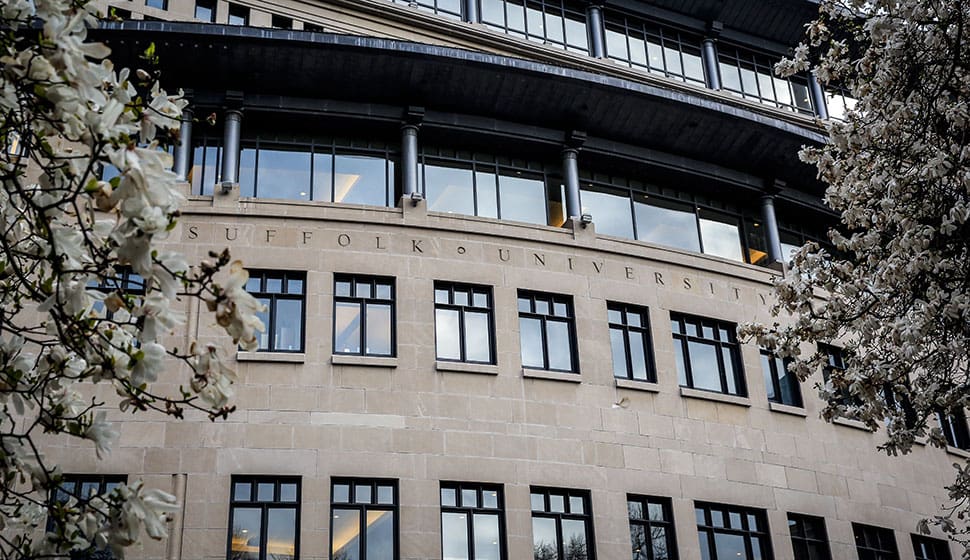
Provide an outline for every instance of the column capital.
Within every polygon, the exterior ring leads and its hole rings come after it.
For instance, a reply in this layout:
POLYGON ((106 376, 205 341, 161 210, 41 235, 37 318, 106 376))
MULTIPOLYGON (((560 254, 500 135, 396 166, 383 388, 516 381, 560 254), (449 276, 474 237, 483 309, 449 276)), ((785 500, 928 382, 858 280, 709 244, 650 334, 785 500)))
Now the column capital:
POLYGON ((786 181, 775 178, 766 179, 762 188, 762 197, 774 197, 787 187, 786 181))
POLYGON ((422 124, 425 114, 425 108, 420 106, 408 106, 404 111, 402 119, 402 128, 407 127, 418 127, 422 124))
POLYGON ((564 136, 563 151, 572 151, 577 152, 582 148, 587 138, 586 131, 572 130, 566 132, 564 136))
POLYGON ((723 23, 717 20, 713 20, 706 23, 706 39, 716 40, 720 35, 723 30, 723 23))

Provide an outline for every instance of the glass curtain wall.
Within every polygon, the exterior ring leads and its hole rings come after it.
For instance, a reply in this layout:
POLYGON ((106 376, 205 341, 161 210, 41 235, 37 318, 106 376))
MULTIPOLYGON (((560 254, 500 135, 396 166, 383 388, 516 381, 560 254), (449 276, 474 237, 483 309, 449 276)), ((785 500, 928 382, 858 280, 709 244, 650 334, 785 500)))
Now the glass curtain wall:
POLYGON ((645 20, 611 12, 606 19, 606 47, 608 57, 616 61, 634 68, 689 83, 705 86, 705 79, 701 55, 701 37, 687 34, 674 29, 661 27, 645 20))
POLYGON ((391 0, 395 3, 407 5, 415 7, 421 10, 426 11, 457 20, 462 20, 462 0, 391 0))
POLYGON ((722 89, 746 99, 752 99, 762 103, 802 114, 814 115, 814 109, 809 92, 807 77, 796 75, 786 79, 775 76, 773 69, 777 60, 726 44, 718 43, 718 61, 722 89))
POLYGON ((589 54, 589 50, 585 10, 582 4, 564 0, 480 0, 480 10, 481 20, 487 27, 505 33, 574 52, 585 54, 589 54))

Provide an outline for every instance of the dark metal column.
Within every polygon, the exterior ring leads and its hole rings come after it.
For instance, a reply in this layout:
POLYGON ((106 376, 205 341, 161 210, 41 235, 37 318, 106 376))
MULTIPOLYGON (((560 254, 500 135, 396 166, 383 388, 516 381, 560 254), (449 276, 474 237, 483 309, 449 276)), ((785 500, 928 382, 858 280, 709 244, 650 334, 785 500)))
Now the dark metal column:
POLYGON ((464 21, 471 23, 479 23, 480 17, 478 7, 478 0, 464 0, 464 21))
POLYGON ((186 106, 182 111, 180 128, 179 133, 179 143, 175 150, 174 155, 173 169, 179 181, 186 181, 189 173, 192 153, 192 142, 193 110, 186 106))
POLYGON ((721 90, 721 84, 719 76, 717 51, 716 44, 718 37, 723 28, 723 24, 717 21, 709 22, 707 35, 702 42, 702 59, 704 67, 706 86, 711 89, 716 90, 721 90))
POLYGON ((578 148, 567 147, 562 150, 562 157, 563 173, 565 185, 566 209, 566 218, 579 218, 582 213, 580 198, 579 176, 578 167, 578 148))
POLYGON ((774 207, 775 193, 771 192, 761 196, 762 213, 762 217, 765 227, 768 254, 770 263, 780 262, 785 261, 782 252, 779 230, 774 207))
POLYGON ((406 110, 401 129, 401 158, 402 180, 402 196, 409 197, 416 193, 420 193, 420 189, 418 161, 418 131, 424 115, 424 109, 420 107, 410 107, 406 110))
POLYGON ((222 183, 238 183, 239 160, 240 154, 240 143, 242 112, 237 109, 227 109, 225 112, 224 134, 223 141, 222 160, 221 179, 222 183))
POLYGON ((816 116, 824 120, 829 118, 826 101, 823 89, 820 83, 814 73, 809 73, 809 89, 813 106, 814 107, 816 116))
POLYGON ((607 55, 605 41, 605 30, 601 6, 597 4, 590 4, 587 8, 587 24, 588 38, 590 46, 590 55, 596 58, 605 58, 607 55))

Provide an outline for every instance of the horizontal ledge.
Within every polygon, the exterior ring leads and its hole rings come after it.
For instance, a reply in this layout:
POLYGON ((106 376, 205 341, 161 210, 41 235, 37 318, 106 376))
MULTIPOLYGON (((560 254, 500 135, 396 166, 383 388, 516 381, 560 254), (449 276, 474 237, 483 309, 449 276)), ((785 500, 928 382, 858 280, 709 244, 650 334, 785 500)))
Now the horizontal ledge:
POLYGON ((618 378, 614 378, 616 387, 626 389, 648 392, 657 393, 660 391, 658 383, 653 382, 618 378))
POLYGON ((725 394, 711 391, 701 390, 685 387, 680 388, 682 397, 713 401, 742 406, 749 407, 751 406, 750 400, 746 397, 725 394))
POLYGON ((435 369, 438 371, 464 373, 482 374, 487 375, 498 375, 499 371, 497 365, 493 364, 489 364, 462 362, 455 362, 439 360, 435 362, 435 369))
POLYGON ((395 368, 398 366, 398 359, 394 357, 358 356, 360 355, 338 355, 336 354, 331 357, 331 363, 334 365, 349 365, 374 367, 395 368))
POLYGON ((832 424, 843 426, 860 430, 868 432, 872 432, 864 422, 857 420, 846 418, 836 417, 831 420, 832 424))
POLYGON ((265 362, 288 363, 305 363, 305 353, 259 351, 255 352, 241 351, 237 351, 236 358, 237 362, 265 362))
POLYGON ((946 449, 947 453, 948 453, 964 458, 970 458, 970 451, 959 448, 953 446, 947 445, 946 449))
POLYGON ((771 411, 802 417, 807 417, 807 413, 804 408, 791 405, 787 405, 769 401, 769 407, 771 411))
POLYGON ((559 381, 574 383, 580 383, 582 380, 579 373, 561 372, 554 371, 523 368, 522 373, 523 377, 527 378, 540 379, 559 381))

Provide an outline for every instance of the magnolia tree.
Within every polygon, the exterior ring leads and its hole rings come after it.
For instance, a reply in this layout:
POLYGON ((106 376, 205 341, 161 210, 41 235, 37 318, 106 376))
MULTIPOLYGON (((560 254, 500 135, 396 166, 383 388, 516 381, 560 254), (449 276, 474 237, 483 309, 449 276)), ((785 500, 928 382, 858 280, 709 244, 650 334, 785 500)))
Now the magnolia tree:
POLYGON ((182 321, 180 301, 201 300, 234 342, 248 348, 255 347, 259 305, 244 289, 247 272, 225 252, 195 266, 160 244, 175 224, 181 199, 164 145, 177 134, 183 100, 161 91, 152 73, 113 69, 106 46, 86 41, 87 30, 98 22, 85 0, 3 0, 0 9, 0 235, 0 558, 64 557, 70 550, 109 548, 118 556, 144 532, 161 539, 175 498, 134 481, 100 497, 77 495, 52 497, 63 481, 62 470, 45 459, 38 439, 89 440, 98 456, 108 451, 118 434, 106 420, 106 407, 118 406, 122 412, 154 411, 177 418, 195 408, 215 419, 229 414, 233 373, 220 359, 215 347, 193 344, 179 349, 165 342, 182 321), (106 403, 96 398, 96 384, 110 385, 117 397, 106 403), (119 174, 109 181, 101 180, 103 168, 116 168, 119 174), (176 390, 158 390, 161 383, 176 390))
MULTIPOLYGON (((884 427, 888 437, 881 448, 891 455, 908 452, 918 437, 942 448, 947 443, 937 421, 938 415, 959 414, 970 402, 968 371, 970 364, 970 188, 970 4, 955 0, 824 0, 817 20, 809 25, 807 40, 776 69, 784 75, 811 69, 828 90, 842 90, 857 102, 844 119, 826 122, 830 142, 802 150, 801 159, 816 166, 819 178, 827 185, 825 203, 840 215, 840 224, 828 233, 834 247, 831 251, 810 243, 795 253, 790 273, 776 284, 775 316, 792 316, 781 325, 747 325, 741 330, 781 355, 795 359, 790 369, 802 379, 824 367, 827 375, 820 394, 828 403, 822 414, 827 420, 838 416, 859 419, 874 430, 884 427), (842 348, 846 367, 830 367, 820 342, 842 348)), ((966 517, 970 512, 970 468, 962 461, 948 490, 950 501, 935 521, 966 547, 964 557, 970 558, 966 517)))

